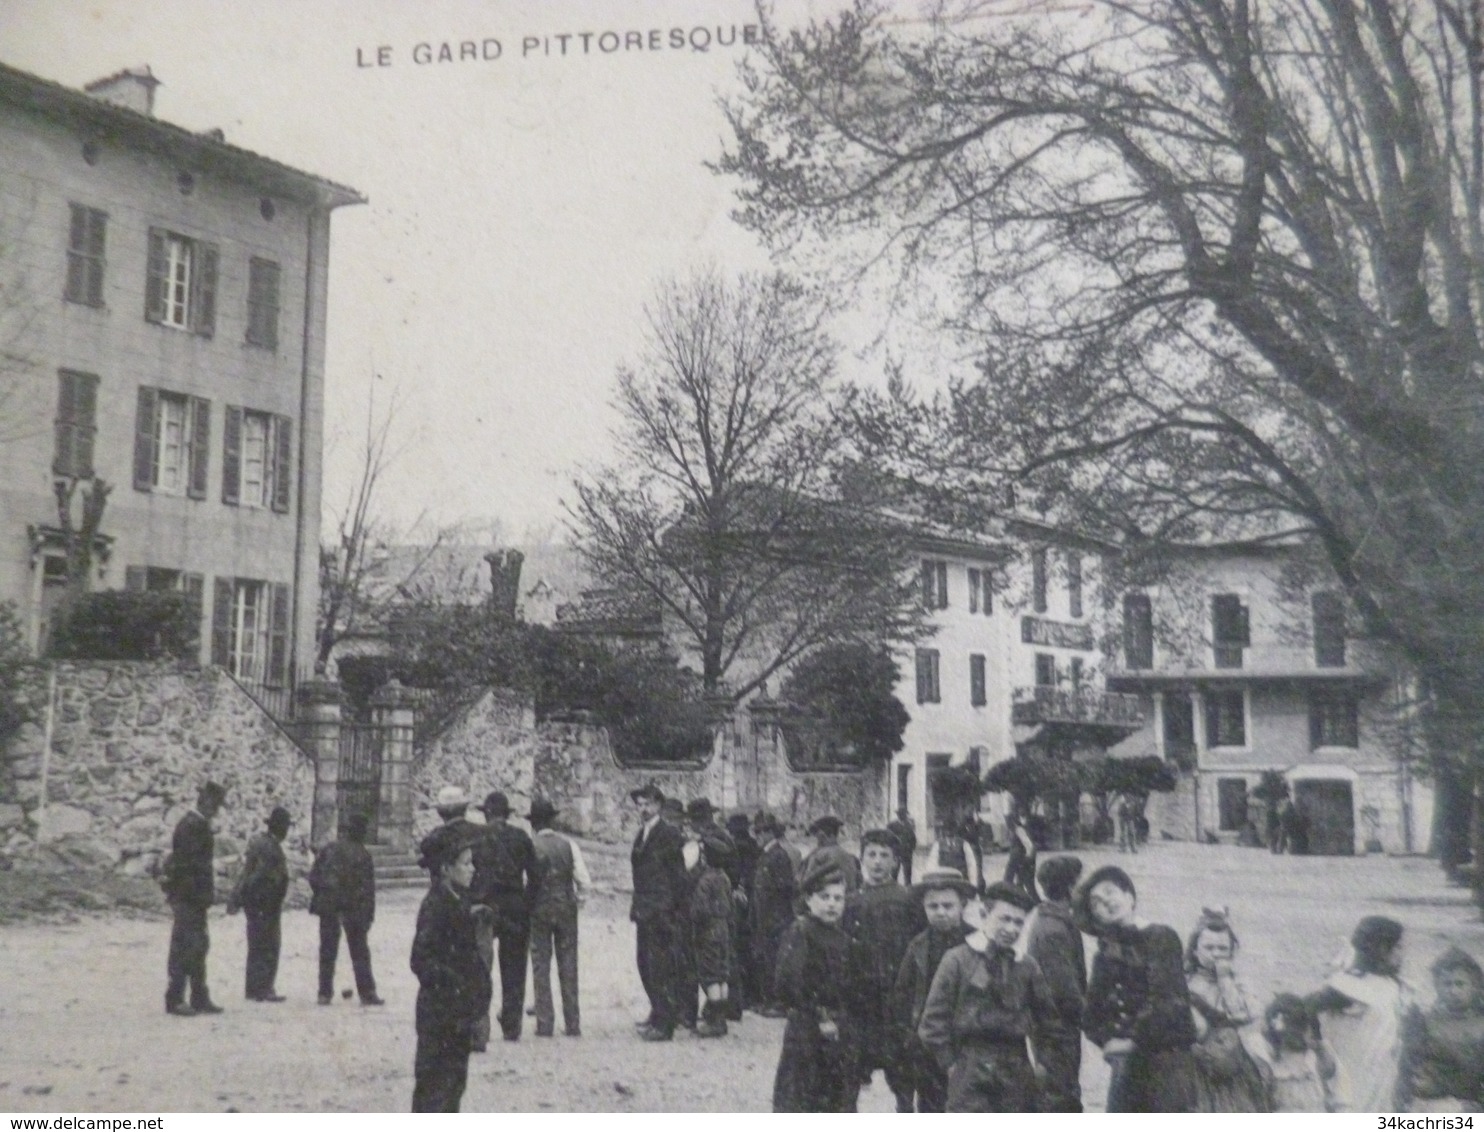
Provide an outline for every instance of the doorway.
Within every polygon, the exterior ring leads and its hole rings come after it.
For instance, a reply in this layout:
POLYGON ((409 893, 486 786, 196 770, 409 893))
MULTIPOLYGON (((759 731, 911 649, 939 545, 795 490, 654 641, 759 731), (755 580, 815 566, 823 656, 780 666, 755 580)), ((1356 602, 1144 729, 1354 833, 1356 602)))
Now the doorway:
POLYGON ((1297 780, 1293 785, 1294 803, 1305 819, 1307 830, 1307 853, 1314 855, 1355 855, 1353 786, 1348 781, 1327 779, 1297 780))

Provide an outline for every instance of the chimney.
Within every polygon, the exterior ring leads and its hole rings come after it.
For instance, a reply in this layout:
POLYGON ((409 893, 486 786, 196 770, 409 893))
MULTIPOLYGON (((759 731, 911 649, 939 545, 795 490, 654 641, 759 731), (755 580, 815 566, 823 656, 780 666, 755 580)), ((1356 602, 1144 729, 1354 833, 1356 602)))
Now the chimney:
POLYGON ((153 75, 148 64, 127 69, 84 85, 84 91, 98 100, 128 109, 137 113, 152 117, 155 91, 161 83, 153 75))

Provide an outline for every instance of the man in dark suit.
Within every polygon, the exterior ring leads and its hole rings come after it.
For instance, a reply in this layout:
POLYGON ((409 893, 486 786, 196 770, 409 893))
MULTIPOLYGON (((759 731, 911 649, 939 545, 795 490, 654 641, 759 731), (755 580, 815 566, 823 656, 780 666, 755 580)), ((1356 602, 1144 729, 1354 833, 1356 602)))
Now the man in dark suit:
POLYGON ((377 992, 371 964, 368 936, 375 914, 375 880, 373 859, 364 844, 369 822, 365 813, 351 813, 345 820, 342 836, 319 851, 308 879, 313 893, 310 912, 320 917, 319 975, 318 1004, 324 1006, 331 1005, 340 937, 343 929, 362 1006, 384 1006, 377 992))
POLYGON ((782 1017, 786 1012, 779 1004, 774 977, 779 947, 784 933, 794 919, 796 880, 793 862, 783 842, 784 824, 770 813, 762 812, 755 819, 754 828, 763 848, 753 875, 749 909, 756 966, 759 980, 759 1005, 756 1011, 766 1017, 782 1017))
POLYGON ((497 945, 501 995, 498 1018, 505 1041, 519 1041, 522 1025, 532 908, 540 886, 540 868, 531 837, 523 830, 508 823, 512 810, 504 792, 490 791, 480 809, 486 817, 485 827, 474 827, 473 856, 475 873, 470 892, 471 903, 488 907, 494 915, 489 961, 492 968, 497 945))
POLYGON ((243 869, 228 901, 228 914, 234 914, 239 908, 245 913, 247 932, 247 951, 245 992, 247 1000, 272 1003, 284 1001, 284 996, 276 992, 275 985, 280 953, 282 908, 289 884, 287 862, 282 846, 292 820, 288 810, 282 806, 275 806, 267 820, 267 832, 256 835, 249 844, 243 869))
POLYGON ((181 818, 173 833, 171 854, 164 878, 164 890, 172 909, 173 921, 167 965, 168 983, 165 998, 166 1013, 184 1017, 220 1013, 222 1009, 211 1001, 206 981, 206 960, 209 947, 207 912, 214 900, 214 838, 210 823, 224 802, 226 790, 220 784, 209 781, 198 790, 196 806, 181 818), (190 1002, 185 1001, 187 982, 190 988, 190 1002))
POLYGON ((665 797, 653 782, 630 792, 639 809, 641 825, 632 847, 633 891, 630 916, 636 926, 637 960, 640 977, 650 1001, 650 1017, 639 1027, 639 1036, 646 1041, 672 1041, 677 1019, 681 991, 675 969, 678 924, 686 882, 682 832, 659 817, 665 797))

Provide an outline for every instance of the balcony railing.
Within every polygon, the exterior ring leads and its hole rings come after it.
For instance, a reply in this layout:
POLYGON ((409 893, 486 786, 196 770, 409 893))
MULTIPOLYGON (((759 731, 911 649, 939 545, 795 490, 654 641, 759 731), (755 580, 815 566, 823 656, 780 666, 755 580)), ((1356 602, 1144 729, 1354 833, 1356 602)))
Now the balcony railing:
POLYGON ((1078 723, 1135 730, 1145 725, 1145 718, 1140 697, 1136 695, 1103 691, 1093 688, 1065 688, 1046 685, 1015 688, 1012 709, 1013 722, 1020 725, 1034 725, 1048 723, 1078 723))

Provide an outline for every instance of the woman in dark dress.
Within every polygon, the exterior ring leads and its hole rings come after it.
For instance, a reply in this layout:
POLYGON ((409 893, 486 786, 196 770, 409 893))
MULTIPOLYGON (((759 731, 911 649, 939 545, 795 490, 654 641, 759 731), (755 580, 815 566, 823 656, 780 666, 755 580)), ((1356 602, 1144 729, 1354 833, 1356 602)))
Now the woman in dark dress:
POLYGON ((1081 1026, 1090 1041, 1101 1047, 1111 1070, 1106 1112, 1192 1112, 1196 1103, 1195 1072, 1191 1049, 1196 1037, 1180 939, 1170 927, 1149 924, 1135 917, 1136 897, 1132 880, 1117 866, 1105 866, 1088 877, 1077 893, 1078 915, 1098 939, 1081 1026))
POLYGON ((840 925, 845 905, 845 879, 839 867, 824 863, 808 870, 800 882, 807 909, 787 930, 779 947, 774 989, 788 1016, 774 1084, 773 1105, 774 1112, 855 1112, 859 1083, 857 1062, 858 1030, 855 1018, 860 995, 855 982, 865 967, 865 957, 840 925))

